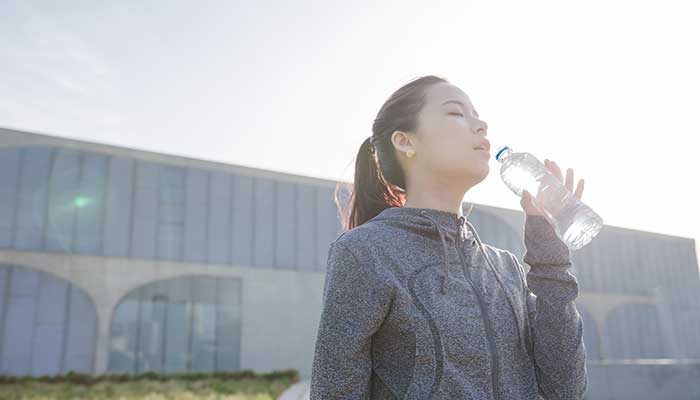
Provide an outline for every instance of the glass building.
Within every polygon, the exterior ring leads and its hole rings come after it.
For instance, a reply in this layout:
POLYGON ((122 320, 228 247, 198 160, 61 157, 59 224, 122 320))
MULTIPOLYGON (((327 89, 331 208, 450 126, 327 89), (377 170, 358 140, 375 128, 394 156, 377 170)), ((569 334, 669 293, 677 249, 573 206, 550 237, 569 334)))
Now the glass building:
MULTIPOLYGON (((0 374, 43 375, 74 371, 87 373, 156 371, 164 372, 298 369, 304 378, 309 375, 320 310, 328 245, 342 231, 333 193, 337 182, 313 178, 0 128, 0 374)), ((679 385, 700 375, 700 280, 694 239, 606 226, 591 244, 573 253, 573 268, 581 289, 576 304, 583 318, 591 388, 610 394, 630 379, 679 385)), ((512 251, 523 261, 523 212, 476 204, 469 217, 484 242, 512 251)), ((641 394, 654 393, 639 382, 641 394)))

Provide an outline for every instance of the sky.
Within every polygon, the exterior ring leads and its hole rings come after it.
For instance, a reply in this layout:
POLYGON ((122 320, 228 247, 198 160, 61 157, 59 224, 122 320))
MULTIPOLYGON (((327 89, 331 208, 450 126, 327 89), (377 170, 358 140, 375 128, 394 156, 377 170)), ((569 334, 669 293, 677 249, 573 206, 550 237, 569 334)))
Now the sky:
MULTIPOLYGON (((696 253, 700 253, 700 211, 697 167, 693 154, 700 142, 700 54, 697 50, 699 6, 691 1, 502 1, 254 1, 120 1, 116 2, 0 0, 0 126, 327 179, 351 181, 358 148, 371 133, 372 122, 386 98, 409 80, 428 74, 442 76, 465 91, 488 126, 493 155, 501 145, 556 161, 564 170, 570 167, 586 182, 581 200, 600 214, 605 224, 696 239, 696 253)), ((519 198, 501 182, 498 162, 492 157, 489 177, 466 193, 465 201, 520 210, 519 198)))

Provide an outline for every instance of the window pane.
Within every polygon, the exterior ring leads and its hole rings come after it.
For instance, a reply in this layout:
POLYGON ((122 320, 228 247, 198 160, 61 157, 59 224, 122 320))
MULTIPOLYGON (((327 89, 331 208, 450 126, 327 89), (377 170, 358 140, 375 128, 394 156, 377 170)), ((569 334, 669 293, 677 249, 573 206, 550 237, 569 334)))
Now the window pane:
POLYGON ((167 310, 166 333, 165 360, 164 371, 169 373, 184 372, 188 371, 189 359, 189 344, 191 321, 192 308, 191 299, 191 282, 190 278, 171 280, 168 285, 169 301, 167 310))
POLYGON ((192 371, 213 371, 215 367, 215 348, 216 306, 215 302, 216 296, 216 281, 212 278, 196 278, 193 283, 194 307, 192 330, 192 371))
POLYGON ((139 299, 137 290, 131 294, 117 306, 112 322, 111 341, 111 351, 109 365, 109 370, 115 372, 131 373, 135 372, 137 336, 139 321, 139 299))

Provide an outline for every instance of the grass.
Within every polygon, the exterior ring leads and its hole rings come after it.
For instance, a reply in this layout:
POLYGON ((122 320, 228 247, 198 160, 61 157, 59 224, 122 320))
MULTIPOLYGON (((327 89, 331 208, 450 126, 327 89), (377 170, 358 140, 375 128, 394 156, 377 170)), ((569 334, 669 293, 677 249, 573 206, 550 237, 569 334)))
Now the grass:
POLYGON ((113 376, 90 377, 84 375, 77 378, 75 374, 71 377, 0 377, 0 399, 25 399, 30 400, 71 399, 163 400, 167 399, 180 400, 275 400, 281 393, 298 380, 298 375, 294 372, 256 375, 251 373, 236 376, 222 376, 218 374, 210 375, 204 374, 171 376, 150 374, 146 376, 113 376))

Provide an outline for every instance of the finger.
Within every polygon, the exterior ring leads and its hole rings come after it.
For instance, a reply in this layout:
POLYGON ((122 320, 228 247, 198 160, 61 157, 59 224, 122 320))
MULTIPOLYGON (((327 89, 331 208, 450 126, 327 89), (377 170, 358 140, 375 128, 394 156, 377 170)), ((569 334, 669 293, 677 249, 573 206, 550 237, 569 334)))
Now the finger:
POLYGON ((523 191, 521 199, 521 205, 526 214, 531 215, 537 215, 542 214, 536 206, 535 206, 533 197, 527 191, 523 191))
POLYGON ((528 191, 524 190, 522 194, 521 201, 521 205, 524 207, 531 207, 532 205, 532 198, 528 191))
POLYGON ((563 184, 564 180, 561 170, 557 164, 553 161, 551 161, 551 165, 555 175, 563 184))
POLYGON ((575 195, 580 200, 584 189, 584 180, 582 179, 580 179, 578 183, 575 195))
POLYGON ((554 168, 554 163, 550 160, 549 159, 545 159, 545 166, 548 171, 553 175, 556 177, 557 177, 557 173, 555 167, 554 168))
POLYGON ((521 200, 521 205, 525 206, 524 205, 529 203, 530 199, 529 192, 528 192, 524 190, 522 193, 521 200))
POLYGON ((573 186, 574 176, 574 172, 572 168, 568 168, 567 170, 566 177, 566 186, 570 193, 574 191, 573 186))

